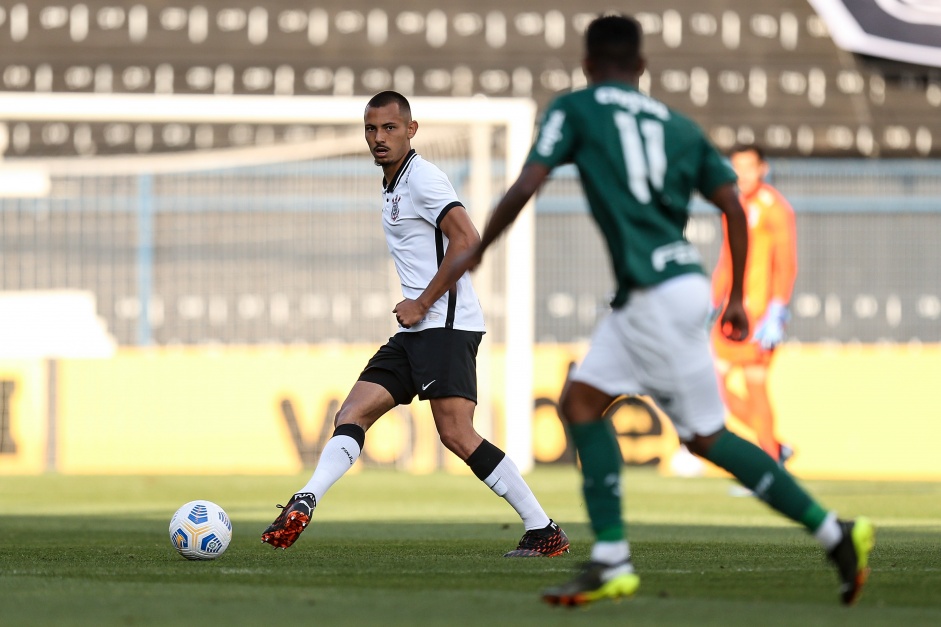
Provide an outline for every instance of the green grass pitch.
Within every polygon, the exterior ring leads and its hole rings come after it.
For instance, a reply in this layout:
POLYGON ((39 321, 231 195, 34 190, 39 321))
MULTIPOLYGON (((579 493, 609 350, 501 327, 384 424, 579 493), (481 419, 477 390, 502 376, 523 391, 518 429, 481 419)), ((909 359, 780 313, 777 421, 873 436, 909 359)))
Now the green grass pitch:
POLYGON ((285 501, 309 476, 281 477, 3 477, 0 493, 0 625, 483 625, 494 627, 505 625, 800 625, 941 625, 941 486, 931 483, 814 481, 807 484, 819 499, 845 516, 868 514, 878 527, 870 581, 857 607, 845 608, 838 604, 836 575, 811 537, 752 498, 729 497, 730 480, 665 478, 648 469, 627 468, 624 475, 630 538, 642 585, 634 599, 576 609, 548 607, 539 600, 539 589, 566 579, 589 554, 591 538, 574 467, 538 469, 528 479, 547 510, 567 531, 574 545, 571 554, 553 559, 503 559, 502 552, 515 547, 523 529, 513 511, 472 477, 441 474, 418 476, 370 469, 344 478, 323 500, 309 528, 293 548, 278 552, 260 543, 259 534, 277 513, 274 504, 285 501), (168 541, 168 520, 178 506, 198 497, 222 504, 233 520, 234 536, 228 551, 214 562, 188 562, 177 555, 168 541))

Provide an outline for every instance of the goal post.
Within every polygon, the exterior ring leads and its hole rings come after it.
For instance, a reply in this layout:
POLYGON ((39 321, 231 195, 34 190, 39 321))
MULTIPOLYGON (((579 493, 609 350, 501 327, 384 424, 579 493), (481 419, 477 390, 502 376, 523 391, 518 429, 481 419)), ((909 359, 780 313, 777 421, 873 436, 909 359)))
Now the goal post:
MULTIPOLYGON (((135 176, 234 168, 366 153, 362 132, 362 114, 367 98, 360 97, 108 94, 7 92, 0 100, 0 126, 17 124, 48 122, 145 125, 301 125, 334 127, 335 133, 306 140, 256 145, 156 153, 30 159, 0 160, 0 176, 6 171, 17 180, 34 179, 38 195, 49 191, 48 178, 60 176, 135 176)), ((534 300, 534 211, 531 205, 523 211, 501 245, 499 254, 491 254, 474 279, 486 310, 497 306, 503 314, 502 342, 505 352, 502 384, 504 401, 503 433, 496 435, 489 407, 492 338, 485 339, 479 361, 481 396, 476 424, 485 437, 497 437, 524 473, 532 468, 534 300)), ((438 141, 448 143, 447 132, 456 127, 467 129, 463 156, 468 172, 461 196, 466 198, 473 221, 481 230, 497 197, 515 180, 530 148, 537 110, 533 100, 520 98, 438 98, 416 97, 409 99, 420 130, 413 143, 421 153, 438 141)), ((138 336, 145 339, 150 336, 145 313, 138 336)), ((433 148, 426 156, 436 161, 433 148)))

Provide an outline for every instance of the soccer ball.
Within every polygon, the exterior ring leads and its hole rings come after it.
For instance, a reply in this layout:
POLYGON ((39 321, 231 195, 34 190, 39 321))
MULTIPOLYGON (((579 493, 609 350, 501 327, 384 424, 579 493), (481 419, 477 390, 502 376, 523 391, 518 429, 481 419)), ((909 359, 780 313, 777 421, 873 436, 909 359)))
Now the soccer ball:
POLYGON ((204 500, 196 500, 187 503, 178 509, 171 519, 169 527, 170 540, 176 550, 184 557, 190 560, 212 560, 224 553, 230 543, 232 532, 232 526, 229 518, 225 511, 215 503, 204 500))

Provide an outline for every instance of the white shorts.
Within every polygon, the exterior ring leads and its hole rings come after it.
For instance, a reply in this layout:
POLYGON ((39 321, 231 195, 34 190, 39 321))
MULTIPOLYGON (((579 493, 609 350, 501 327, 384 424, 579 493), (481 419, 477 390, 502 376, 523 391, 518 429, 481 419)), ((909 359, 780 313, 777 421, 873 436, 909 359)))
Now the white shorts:
POLYGON ((631 291, 627 304, 606 316, 595 330, 588 353, 571 378, 614 396, 649 394, 671 419, 681 440, 688 441, 695 435, 712 435, 724 426, 725 410, 719 391, 707 330, 710 302, 710 282, 701 274, 685 274, 650 288, 631 291))

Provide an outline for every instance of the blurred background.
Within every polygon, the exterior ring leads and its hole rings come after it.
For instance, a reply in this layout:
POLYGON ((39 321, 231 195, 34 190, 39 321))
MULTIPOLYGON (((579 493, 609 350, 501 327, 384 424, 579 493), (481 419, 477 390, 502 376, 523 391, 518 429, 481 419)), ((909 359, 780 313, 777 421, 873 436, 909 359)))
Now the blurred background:
MULTIPOLYGON (((27 2, 0 2, 0 472, 293 472, 314 462, 336 408, 372 351, 394 331, 391 308, 401 297, 377 217, 381 175, 368 158, 359 116, 370 95, 388 88, 406 94, 422 127, 414 146, 446 171, 481 229, 487 212, 517 170, 537 119, 514 107, 537 114, 557 95, 586 84, 580 66, 583 29, 605 11, 634 14, 644 26, 648 67, 641 89, 697 120, 720 149, 756 141, 770 155, 771 181, 796 209, 799 270, 787 340, 771 376, 781 431, 799 446, 794 472, 822 476, 941 478, 941 465, 927 449, 941 406, 929 395, 941 367, 941 251, 941 13, 934 3, 911 0, 777 0, 760 3, 733 0, 602 2, 406 2, 397 7, 354 0, 251 2, 27 2), (464 108, 469 99, 507 112, 503 118, 464 108), (344 104, 348 119, 336 115, 330 101, 344 104)), ((605 251, 585 208, 575 172, 562 167, 535 203, 520 262, 506 245, 477 277, 489 329, 481 359, 480 430, 522 458, 521 465, 572 461, 554 404, 569 365, 580 357, 613 289, 605 251)), ((436 442, 425 407, 398 408, 371 436, 365 463, 420 471, 458 469, 436 442)), ((676 448, 675 435, 663 416, 626 403, 614 409, 626 462, 658 465, 676 448)), ((711 270, 721 244, 721 223, 706 202, 695 198, 688 234, 711 270)))

